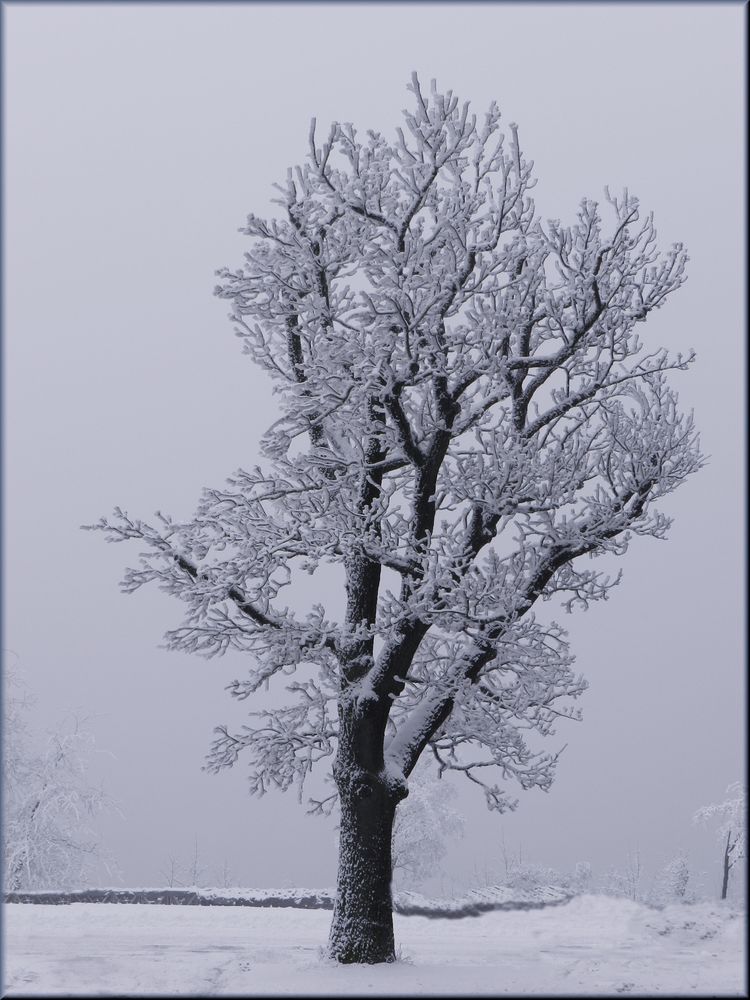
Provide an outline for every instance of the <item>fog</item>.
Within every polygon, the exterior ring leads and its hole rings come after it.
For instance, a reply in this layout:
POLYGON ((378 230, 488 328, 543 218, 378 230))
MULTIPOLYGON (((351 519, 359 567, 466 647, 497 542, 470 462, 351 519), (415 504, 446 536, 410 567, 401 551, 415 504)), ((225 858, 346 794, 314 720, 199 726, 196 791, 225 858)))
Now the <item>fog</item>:
POLYGON ((201 489, 258 460, 258 440, 277 412, 269 382, 242 355, 222 302, 212 296, 216 268, 240 263, 246 240, 237 232, 249 211, 272 214, 273 184, 305 156, 309 122, 349 121, 390 133, 398 123, 411 70, 470 101, 479 114, 495 98, 535 165, 539 214, 571 221, 581 198, 628 186, 654 214, 662 247, 681 240, 690 250, 689 281, 642 329, 645 343, 698 354, 692 369, 674 376, 684 409, 693 409, 709 464, 664 505, 675 520, 668 542, 637 538, 620 564, 625 577, 608 602, 559 620, 569 629, 578 668, 590 682, 580 723, 562 722, 549 747, 567 745, 551 792, 520 792, 516 813, 488 814, 479 788, 457 785, 468 834, 448 855, 443 881, 491 878, 502 849, 563 869, 585 860, 601 871, 636 851, 654 868, 684 849, 712 886, 717 878, 714 840, 691 825, 692 813, 742 776, 744 733, 744 362, 743 8, 739 5, 516 5, 463 4, 5 5, 4 640, 37 696, 35 723, 44 728, 70 710, 88 716, 100 751, 93 770, 120 807, 99 824, 126 886, 159 883, 169 854, 186 858, 198 843, 202 861, 216 872, 226 862, 237 884, 325 886, 335 881, 335 823, 307 816, 292 794, 250 798, 241 758, 233 770, 214 777, 200 770, 215 724, 241 724, 249 703, 235 704, 223 688, 245 668, 236 654, 208 661, 160 649, 163 632, 181 620, 181 607, 154 589, 122 597, 117 582, 139 551, 78 529, 119 505, 146 520, 158 509, 189 517, 201 489))

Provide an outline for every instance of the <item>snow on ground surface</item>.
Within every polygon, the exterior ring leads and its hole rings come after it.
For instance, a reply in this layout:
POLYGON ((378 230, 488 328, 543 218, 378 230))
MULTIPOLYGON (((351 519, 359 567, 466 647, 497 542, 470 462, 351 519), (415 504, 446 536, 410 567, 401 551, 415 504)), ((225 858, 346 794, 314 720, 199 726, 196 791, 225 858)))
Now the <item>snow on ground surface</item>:
POLYGON ((745 996, 745 916, 714 904, 672 906, 658 912, 629 901, 597 896, 584 896, 548 909, 492 913, 456 920, 396 915, 395 924, 401 959, 393 965, 336 967, 321 956, 331 917, 330 911, 274 908, 75 903, 70 905, 5 904, 4 996, 55 995, 364 995, 454 995, 613 994, 745 996))

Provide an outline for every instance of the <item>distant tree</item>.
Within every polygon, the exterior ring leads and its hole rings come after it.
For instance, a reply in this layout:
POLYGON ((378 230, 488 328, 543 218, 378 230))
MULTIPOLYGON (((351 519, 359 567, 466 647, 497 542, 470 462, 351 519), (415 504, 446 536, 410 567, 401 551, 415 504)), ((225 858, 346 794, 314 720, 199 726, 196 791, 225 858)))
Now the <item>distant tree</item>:
POLYGON ((624 868, 611 868, 605 875, 601 884, 601 890, 604 894, 623 897, 636 901, 642 901, 644 894, 642 882, 643 874, 640 852, 638 848, 632 853, 628 852, 624 868))
POLYGON ((507 884, 512 872, 516 865, 522 864, 522 846, 519 844, 517 860, 511 855, 507 847, 505 839, 505 832, 501 829, 501 851, 503 862, 505 884, 507 884))
POLYGON ((198 839, 195 835, 193 851, 186 869, 190 885, 196 887, 205 886, 205 877, 208 870, 207 866, 201 861, 199 851, 198 839))
POLYGON ((183 864, 170 853, 164 866, 160 869, 160 873, 164 879, 167 887, 172 888, 183 884, 183 864))
POLYGON ((455 788, 446 780, 436 780, 428 769, 422 764, 417 767, 409 782, 409 795, 398 810, 394 821, 392 854, 394 879, 404 886, 418 885, 439 872, 441 863, 446 855, 449 842, 464 836, 465 819, 454 809, 452 804, 456 796, 455 788))
POLYGON ((580 894, 591 891, 593 879, 591 864, 587 862, 577 862, 573 871, 562 871, 549 866, 524 860, 523 850, 520 843, 517 856, 513 856, 506 848, 504 834, 501 839, 501 853, 503 864, 500 871, 485 875, 485 885, 496 884, 515 889, 528 890, 544 887, 563 888, 574 894, 580 894))
POLYGON ((678 853, 666 863, 658 873, 649 897, 649 901, 658 905, 670 903, 689 901, 688 888, 690 881, 690 870, 688 861, 684 853, 678 853))
MULTIPOLYGON (((177 858, 172 854, 168 855, 167 863, 160 870, 161 875, 165 878, 168 887, 180 886, 205 887, 208 867, 201 859, 199 849, 197 836, 195 835, 193 849, 188 857, 183 860, 177 858)), ((223 873, 227 873, 226 862, 223 873)))
POLYGON ((221 887, 226 889, 232 887, 233 883, 233 876, 227 859, 224 859, 221 869, 219 882, 221 887))
POLYGON ((88 885, 102 860, 98 837, 88 824, 109 802, 101 787, 91 784, 87 771, 94 744, 93 737, 82 722, 75 718, 41 738, 32 733, 28 713, 33 701, 18 672, 11 669, 6 673, 3 708, 3 831, 5 891, 79 888, 88 885))
POLYGON ((501 850, 503 861, 503 869, 496 881, 509 888, 524 889, 532 889, 548 886, 561 887, 575 894, 581 894, 591 890, 593 878, 592 868, 590 862, 577 862, 572 872, 561 871, 548 866, 524 860, 522 848, 520 844, 517 857, 510 854, 506 847, 504 836, 501 841, 501 850))
POLYGON ((590 862, 577 862, 573 872, 569 877, 567 883, 568 887, 577 894, 583 894, 591 891, 593 884, 593 874, 592 867, 590 862))
POLYGON ((729 785, 726 790, 727 798, 722 802, 701 807, 694 815, 694 821, 705 823, 719 821, 717 835, 722 847, 722 877, 721 900, 726 899, 730 880, 730 873, 740 861, 746 859, 747 829, 747 817, 746 786, 739 781, 729 785))
POLYGON ((547 790, 559 756, 526 743, 527 730, 548 737, 559 719, 578 717, 571 704, 584 690, 561 626, 534 617, 536 602, 561 594, 567 610, 604 598, 616 582, 585 561, 596 555, 623 555, 634 536, 665 537, 670 521, 657 504, 702 465, 692 419, 681 414, 666 375, 687 368, 693 356, 643 348, 635 328, 684 283, 687 257, 680 243, 660 254, 651 214, 642 219, 636 197, 607 197, 608 225, 596 201, 584 200, 572 225, 539 221, 530 195, 533 165, 522 153, 514 123, 503 135, 495 103, 479 121, 452 93, 424 92, 414 75, 411 107, 392 140, 336 122, 322 143, 312 122, 307 160, 279 185, 280 218, 249 216, 244 232, 252 241, 240 267, 221 270, 217 294, 231 303, 231 319, 249 357, 275 380, 283 412, 261 442, 270 468, 237 471, 223 488, 206 490, 193 519, 179 522, 159 513, 153 525, 118 510, 97 524, 110 541, 136 540, 145 547, 141 563, 124 577, 127 593, 151 581, 186 604, 186 622, 166 635, 171 649, 214 655, 231 648, 249 655, 249 676, 230 685, 235 698, 245 699, 268 682, 298 672, 285 707, 253 713, 255 721, 235 733, 221 726, 209 757, 210 770, 231 766, 242 752, 251 760, 251 791, 300 786, 315 763, 331 755, 341 815, 338 886, 329 949, 342 962, 390 962, 394 957, 391 893, 393 822, 420 754, 429 747, 442 769, 456 769, 481 786, 491 809, 514 807, 500 779, 547 790), (321 562, 337 565, 346 609, 341 622, 331 621, 321 603, 297 614, 279 601, 296 570, 314 573, 321 562))
POLYGON ((536 863, 519 861, 512 861, 503 884, 513 889, 528 890, 548 886, 561 886, 565 881, 564 875, 551 867, 536 863))

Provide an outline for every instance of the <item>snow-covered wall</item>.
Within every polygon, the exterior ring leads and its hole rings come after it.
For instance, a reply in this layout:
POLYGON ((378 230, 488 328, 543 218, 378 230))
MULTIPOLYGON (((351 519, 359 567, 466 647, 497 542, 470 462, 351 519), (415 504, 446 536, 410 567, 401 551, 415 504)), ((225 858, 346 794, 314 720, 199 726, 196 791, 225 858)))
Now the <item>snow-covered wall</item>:
MULTIPOLYGON (((88 889, 66 892, 39 891, 5 893, 5 901, 9 903, 31 903, 61 905, 76 903, 107 903, 220 906, 283 907, 309 909, 333 909, 334 895, 332 890, 283 889, 275 890, 165 888, 144 888, 140 889, 88 889)), ((491 911, 506 910, 535 909, 568 902, 573 896, 562 889, 550 886, 527 890, 493 887, 477 890, 458 900, 435 900, 410 892, 402 892, 394 894, 394 911, 403 915, 451 918, 475 916, 491 911)))

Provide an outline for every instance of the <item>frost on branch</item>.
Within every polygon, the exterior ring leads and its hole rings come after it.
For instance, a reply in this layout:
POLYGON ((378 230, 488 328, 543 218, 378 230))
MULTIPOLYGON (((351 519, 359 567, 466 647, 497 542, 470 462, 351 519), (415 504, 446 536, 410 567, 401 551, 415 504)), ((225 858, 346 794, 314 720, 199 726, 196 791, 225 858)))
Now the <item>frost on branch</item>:
MULTIPOLYGON (((335 691, 326 691, 312 680, 304 683, 291 683, 287 689, 297 699, 291 704, 279 709, 250 713, 251 718, 259 720, 255 726, 243 726, 240 734, 230 734, 225 726, 217 727, 205 768, 212 773, 233 765, 241 751, 246 748, 250 757, 250 791, 261 796, 273 786, 283 791, 293 785, 297 786, 300 801, 305 778, 319 760, 333 753, 336 727, 331 711, 335 712, 335 691)), ((234 695, 245 697, 238 681, 229 687, 234 695)))
POLYGON ((244 352, 275 381, 281 412, 263 437, 264 469, 238 470, 222 488, 205 490, 193 518, 181 524, 159 514, 152 526, 119 510, 96 525, 111 541, 138 540, 143 550, 139 565, 125 575, 126 592, 152 582, 184 603, 185 622, 166 635, 170 648, 216 655, 230 649, 248 654, 248 675, 230 686, 237 699, 304 666, 304 680, 292 684, 287 707, 255 714, 241 733, 218 729, 207 767, 229 766, 241 752, 250 759, 252 791, 300 786, 317 760, 336 752, 341 774, 408 775, 428 746, 442 769, 455 768, 482 785, 491 807, 514 805, 500 781, 547 789, 560 751, 540 751, 538 742, 578 714, 573 704, 585 688, 560 627, 533 616, 536 602, 550 600, 571 611, 608 597, 620 578, 603 573, 592 560, 602 554, 621 556, 638 536, 665 537, 670 522, 658 503, 702 465, 693 417, 681 413, 671 379, 694 360, 691 350, 673 355, 642 338, 643 322, 684 283, 687 255, 680 243, 660 251, 653 219, 630 192, 582 201, 570 222, 539 219, 530 194, 535 181, 515 125, 505 126, 494 104, 479 118, 452 93, 424 92, 414 76, 410 109, 391 138, 335 122, 326 133, 312 122, 307 158, 278 185, 274 219, 246 218, 247 253, 237 268, 221 268, 216 293, 225 300, 244 352), (283 604, 284 586, 328 562, 344 569, 346 612, 331 622, 323 606, 292 609, 283 604))
POLYGON ((99 838, 90 824, 98 813, 112 804, 105 792, 89 780, 88 769, 94 749, 94 739, 82 720, 74 718, 50 732, 41 741, 31 728, 28 711, 34 699, 29 693, 23 677, 14 667, 6 672, 3 705, 3 848, 4 887, 6 891, 80 888, 91 883, 100 864, 108 865, 100 850, 99 838))

